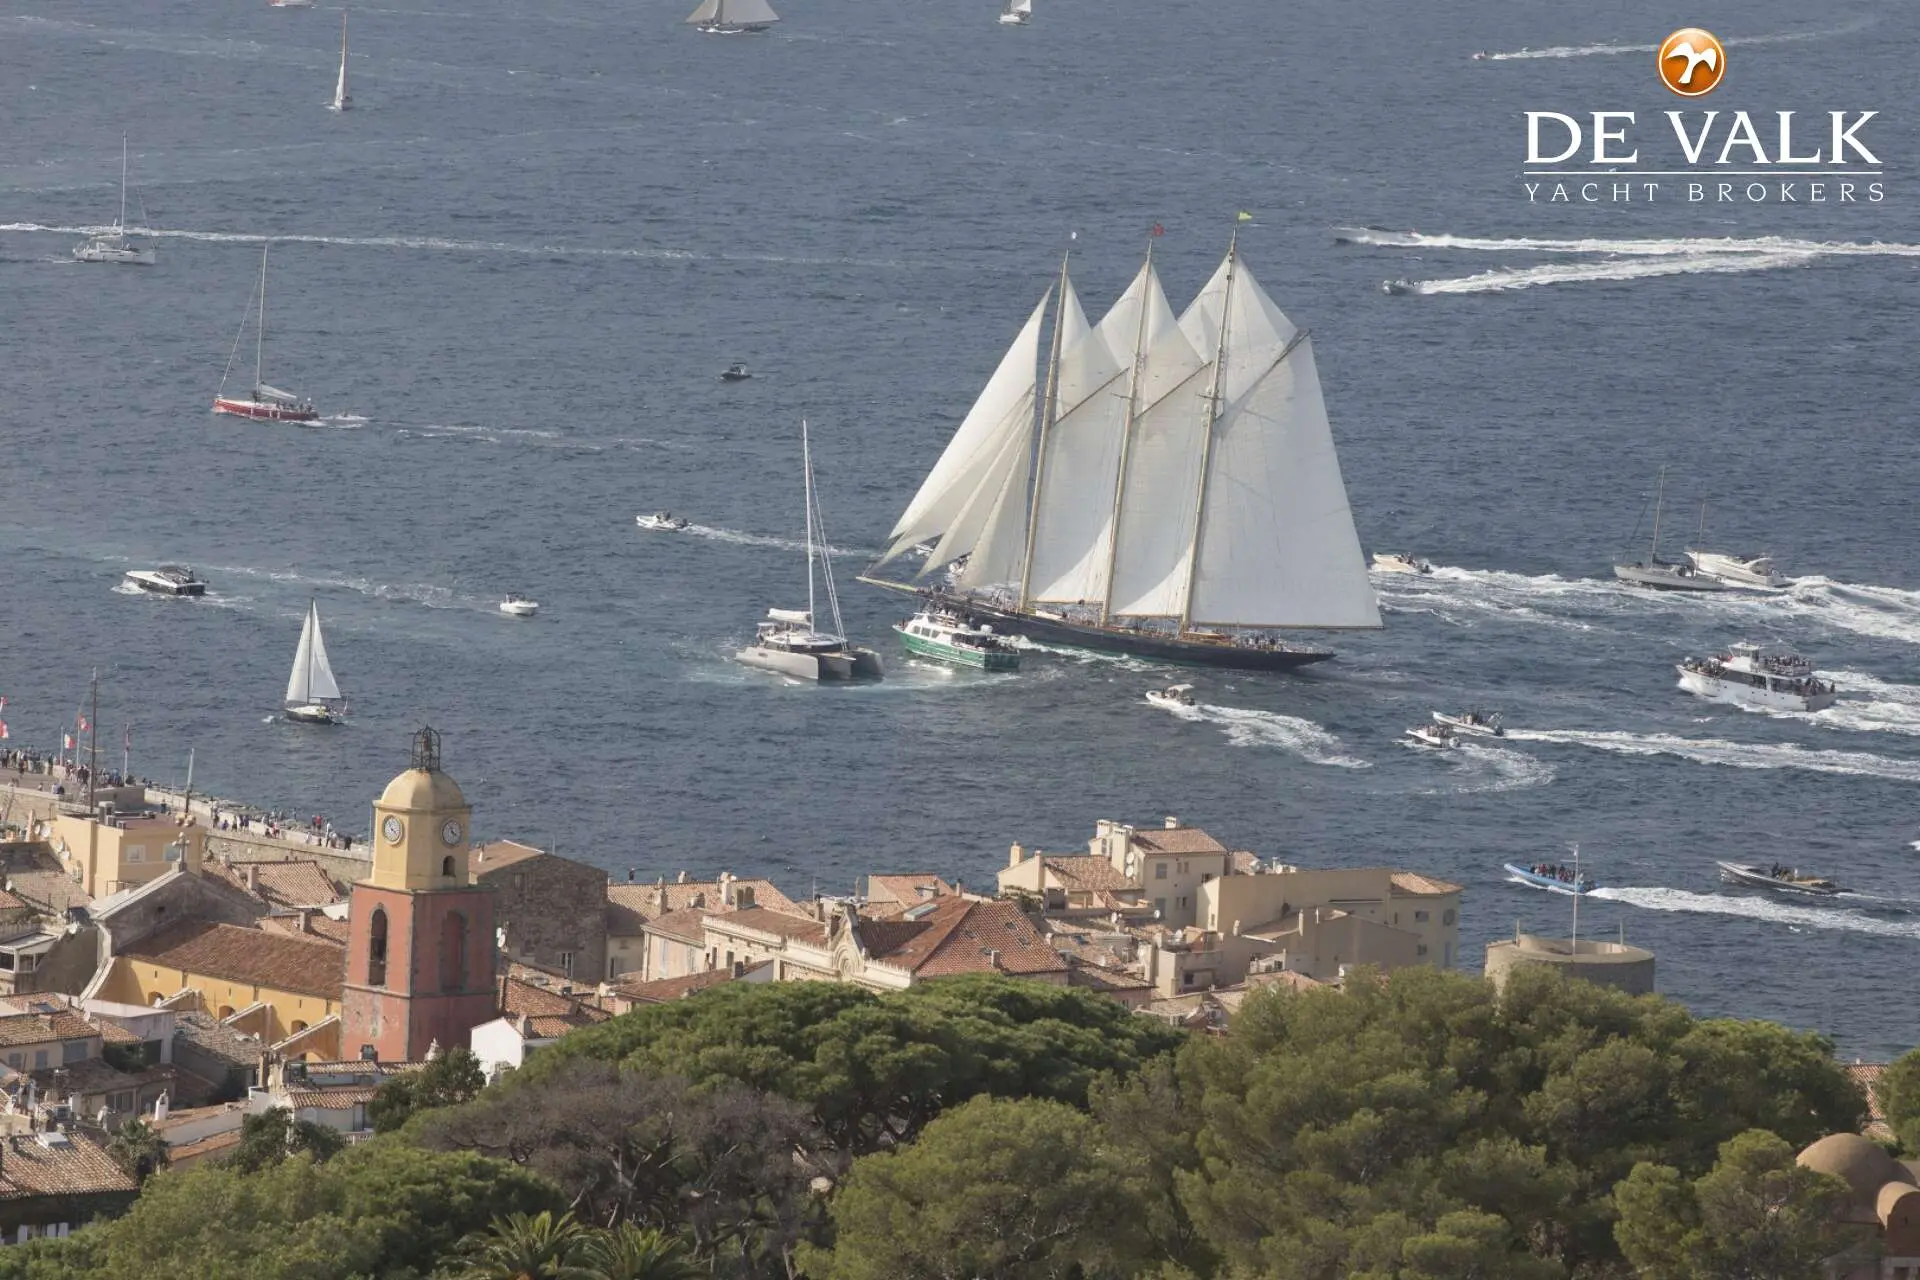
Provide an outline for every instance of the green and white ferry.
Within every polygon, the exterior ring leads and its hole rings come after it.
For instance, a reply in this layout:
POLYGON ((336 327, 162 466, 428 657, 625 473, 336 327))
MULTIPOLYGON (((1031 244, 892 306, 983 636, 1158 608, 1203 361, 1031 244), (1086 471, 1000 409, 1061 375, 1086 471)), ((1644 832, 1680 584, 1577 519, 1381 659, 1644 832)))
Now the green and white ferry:
POLYGON ((906 649, 913 654, 955 665, 976 668, 991 672, 1013 671, 1019 667, 1020 653, 1007 638, 994 632, 990 626, 972 624, 956 613, 929 607, 892 628, 899 634, 906 649))

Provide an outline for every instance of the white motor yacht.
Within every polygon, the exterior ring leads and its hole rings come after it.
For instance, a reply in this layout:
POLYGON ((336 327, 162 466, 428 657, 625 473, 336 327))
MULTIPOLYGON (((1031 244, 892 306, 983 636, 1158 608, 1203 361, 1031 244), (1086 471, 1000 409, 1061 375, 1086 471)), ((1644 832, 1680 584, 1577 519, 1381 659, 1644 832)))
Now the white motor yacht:
POLYGON ((1770 555, 1749 556, 1693 550, 1686 551, 1687 562, 1696 574, 1730 586, 1762 590, 1780 590, 1788 586, 1789 580, 1775 571, 1770 555))
POLYGON ((501 613, 517 617, 533 617, 540 607, 537 602, 515 594, 510 593, 499 603, 498 608, 501 613))
POLYGON ((1182 707, 1194 707, 1196 703, 1191 684, 1177 684, 1161 689, 1148 690, 1145 695, 1145 700, 1156 706, 1171 708, 1182 707))
POLYGON ((127 571, 124 576, 126 581, 143 591, 161 595, 199 597, 205 594, 207 584, 196 577, 191 569, 181 566, 162 566, 157 568, 127 571))
POLYGON ((687 529, 691 523, 687 518, 675 516, 668 512, 658 512, 651 514, 636 515, 636 526, 645 529, 668 531, 681 531, 687 529))
POLYGON ((1381 572, 1417 574, 1425 575, 1434 572, 1430 562, 1423 558, 1401 553, 1381 552, 1372 555, 1372 566, 1374 570, 1381 572))
POLYGON ((1432 712, 1432 720, 1458 733, 1480 736, 1503 737, 1504 731, 1499 713, 1476 710, 1469 710, 1458 713, 1432 712))
POLYGON ((1800 655, 1747 642, 1731 644, 1725 653, 1704 659, 1688 658, 1676 666, 1680 688, 1701 697, 1744 704, 1770 710, 1815 712, 1832 706, 1838 697, 1834 684, 1816 678, 1812 662, 1800 655))
POLYGON ((1405 731, 1405 735, 1413 745, 1429 748, 1445 748, 1458 746, 1458 738, 1453 728, 1445 724, 1430 724, 1411 727, 1405 731))

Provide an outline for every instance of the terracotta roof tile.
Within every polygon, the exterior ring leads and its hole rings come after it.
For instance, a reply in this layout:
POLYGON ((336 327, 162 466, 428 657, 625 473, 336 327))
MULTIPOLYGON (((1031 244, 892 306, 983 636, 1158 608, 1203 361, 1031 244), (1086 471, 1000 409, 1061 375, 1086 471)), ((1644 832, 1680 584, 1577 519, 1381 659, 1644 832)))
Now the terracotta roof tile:
POLYGON ((1247 875, 1257 873, 1261 862, 1259 856, 1249 851, 1240 850, 1231 852, 1231 873, 1238 875, 1247 875))
POLYGON ((0 1201, 43 1196, 96 1194, 111 1192, 133 1192, 137 1188, 133 1178, 121 1170, 103 1148, 84 1135, 72 1134, 16 1136, 2 1139, 7 1145, 0 1165, 0 1201), (55 1146, 42 1141, 51 1138, 55 1146))
POLYGON ((1462 887, 1444 880, 1409 871, 1394 871, 1391 876, 1391 888, 1394 893, 1417 896, 1439 896, 1462 893, 1462 887))
POLYGON ((1151 990, 1152 984, 1137 975, 1095 964, 1082 961, 1071 965, 1068 973, 1069 985, 1107 993, 1123 991, 1151 990))
MULTIPOLYGON (((716 880, 645 884, 639 883, 609 884, 607 893, 610 901, 639 913, 644 919, 652 919, 693 906, 696 901, 709 910, 725 910, 725 897, 721 883, 716 880)), ((798 906, 768 879, 741 877, 730 882, 737 887, 752 890, 753 905, 785 911, 796 911, 798 906)))
POLYGON ((344 947, 349 940, 350 924, 345 920, 337 920, 316 911, 308 914, 304 928, 299 914, 262 917, 258 922, 261 929, 284 935, 319 938, 344 947))
POLYGON ((1174 855, 1225 854, 1229 852, 1222 844, 1203 830, 1195 827, 1135 827, 1132 842, 1147 851, 1174 855))
POLYGON ((757 906, 725 913, 709 915, 706 923, 714 925, 729 925, 787 938, 802 940, 824 945, 826 941, 826 925, 810 917, 757 906))
POLYGON ((619 902, 610 900, 605 908, 604 917, 606 931, 609 937, 639 937, 648 918, 640 912, 619 902))
MULTIPOLYGON (((736 979, 729 967, 670 978, 643 982, 616 983, 612 989, 616 996, 638 1003, 663 1003, 688 997, 704 990, 736 979)), ((773 962, 761 961, 745 967, 743 973, 752 973, 773 962)))
POLYGON ((0 887, 0 911, 23 909, 27 909, 28 905, 25 901, 16 895, 0 887))
POLYGON ((241 1117, 236 1119, 235 1128, 239 1129, 240 1119, 244 1118, 244 1105, 238 1102, 229 1102, 193 1108, 171 1109, 165 1119, 150 1122, 152 1127, 163 1136, 168 1132, 219 1116, 234 1115, 241 1117))
POLYGON ((102 1018, 91 1024, 101 1036, 103 1044, 137 1045, 145 1043, 139 1035, 105 1018, 102 1018))
POLYGON ((99 1036, 104 1038, 103 1031, 77 1014, 64 1010, 49 1012, 36 1011, 0 1016, 0 1046, 8 1047, 99 1036))
POLYGON ((545 851, 537 847, 510 840, 497 840, 473 846, 469 863, 472 879, 477 880, 482 876, 534 858, 547 856, 545 851))
POLYGON ((293 1109, 343 1110, 372 1101, 380 1086, 362 1086, 321 1089, 293 1089, 286 1092, 287 1099, 293 1109))
POLYGON ((705 943, 704 920, 715 912, 704 908, 688 907, 653 918, 645 924, 645 933, 658 934, 697 944, 705 943))
POLYGON ((864 923, 859 928, 861 941, 873 959, 925 977, 996 971, 1017 975, 1065 972, 1067 964, 1014 903, 982 902, 957 897, 938 899, 916 918, 864 923), (988 953, 998 952, 998 967, 988 953))
POLYGON ((867 897, 876 901, 888 901, 916 905, 933 897, 954 895, 956 888, 936 875, 928 873, 870 875, 867 879, 867 897))
POLYGON ((341 889, 315 859, 253 860, 205 863, 206 873, 275 908, 331 905, 344 899, 341 889), (254 887, 249 888, 246 877, 253 875, 254 887))
POLYGON ((1087 855, 1067 856, 1044 855, 1043 866, 1062 881, 1067 889, 1083 891, 1129 889, 1139 886, 1105 858, 1087 855))
POLYGON ((513 976, 501 977, 498 1004, 501 1015, 513 1017, 525 1015, 533 1018, 578 1016, 589 1022, 604 1021, 609 1015, 604 1011, 584 1003, 584 994, 591 991, 590 987, 576 988, 583 996, 564 995, 556 990, 543 988, 513 976))
POLYGON ((8 843, 0 852, 0 881, 11 881, 13 894, 45 914, 62 915, 69 906, 89 904, 92 899, 65 868, 49 843, 42 841, 8 843))
POLYGON ((194 1011, 176 1014, 176 1034, 207 1054, 235 1066, 252 1067, 257 1066, 263 1045, 260 1038, 237 1030, 220 1022, 210 1014, 194 1011))
POLYGON ((1887 1064, 1873 1064, 1856 1062, 1843 1068, 1865 1094, 1868 1102, 1868 1118, 1871 1123, 1884 1123, 1886 1119, 1880 1095, 1880 1084, 1887 1064))
POLYGON ((324 939, 292 936, 224 924, 183 922, 124 948, 122 954, 199 975, 335 1000, 341 1000, 344 978, 344 948, 324 939))
POLYGON ((173 1163, 181 1164, 215 1155, 239 1145, 242 1140, 242 1133, 237 1129, 228 1132, 216 1134, 185 1144, 169 1144, 169 1154, 173 1163))

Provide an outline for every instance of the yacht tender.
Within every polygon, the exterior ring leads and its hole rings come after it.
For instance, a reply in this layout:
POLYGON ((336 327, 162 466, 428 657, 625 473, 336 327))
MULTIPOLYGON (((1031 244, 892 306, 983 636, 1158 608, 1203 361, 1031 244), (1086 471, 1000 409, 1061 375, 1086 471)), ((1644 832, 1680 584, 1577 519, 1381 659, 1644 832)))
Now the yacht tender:
POLYGON ((183 566, 162 566, 157 568, 127 571, 124 576, 126 581, 144 591, 156 594, 175 596, 203 596, 208 584, 197 578, 191 569, 183 566))
POLYGON ((691 522, 687 518, 674 516, 669 512, 658 512, 648 515, 644 514, 636 516, 636 523, 640 528, 667 531, 682 531, 688 528, 691 522))
POLYGON ((1679 687, 1698 696, 1750 705, 1770 710, 1814 712, 1832 706, 1838 697, 1834 684, 1816 678, 1811 661, 1797 654, 1766 648, 1750 641, 1731 644, 1725 653, 1702 659, 1689 657, 1677 665, 1679 687))
POLYGON ((1020 653, 1007 638, 996 633, 991 626, 974 624, 959 612, 931 604, 905 622, 893 625, 906 649, 913 654, 956 665, 976 668, 991 672, 1013 671, 1019 667, 1020 653))
POLYGON ((1766 866, 1740 864, 1718 861, 1722 880, 1729 883, 1758 888, 1791 896, 1832 897, 1843 891, 1829 879, 1804 875, 1796 868, 1777 863, 1766 866))
POLYGON ((1457 732, 1481 736, 1503 737, 1505 733, 1499 713, 1476 710, 1468 710, 1456 714, 1436 711, 1431 713, 1434 721, 1457 732))
POLYGON ((1144 699, 1154 705, 1162 707, 1192 707, 1196 705, 1191 684, 1177 684, 1161 689, 1148 690, 1144 699))
POLYGON ((1443 723, 1437 723, 1412 727, 1405 731, 1405 735, 1411 740, 1410 744, 1430 748, 1447 748, 1459 745, 1458 735, 1451 725, 1443 723))
POLYGON ((501 613, 517 617, 533 617, 540 607, 537 602, 510 592, 499 604, 498 608, 501 613))
POLYGON ((1592 877, 1564 864, 1543 862, 1523 866, 1515 863, 1504 864, 1504 869, 1513 877, 1530 886, 1573 896, 1583 896, 1594 892, 1599 886, 1592 877))
POLYGON ((1380 572, 1403 573, 1427 575, 1433 573, 1433 566, 1426 559, 1403 553, 1380 552, 1372 555, 1372 568, 1380 572))

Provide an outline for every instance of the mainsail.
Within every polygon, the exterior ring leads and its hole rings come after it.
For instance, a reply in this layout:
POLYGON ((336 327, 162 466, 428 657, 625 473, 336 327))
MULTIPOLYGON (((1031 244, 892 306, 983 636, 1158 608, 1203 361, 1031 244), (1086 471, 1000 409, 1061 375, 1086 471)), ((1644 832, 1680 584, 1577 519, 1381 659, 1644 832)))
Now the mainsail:
POLYGON ((1098 326, 1090 329, 1064 267, 1051 354, 1043 370, 1050 396, 1040 394, 1039 337, 1048 298, 1043 298, 895 528, 883 563, 926 540, 938 540, 921 574, 966 557, 961 587, 1019 586, 1018 606, 1076 604, 1097 609, 1101 618, 1164 619, 1179 628, 1378 628, 1381 623, 1351 515, 1307 334, 1284 316, 1231 247, 1213 277, 1176 320, 1150 258, 1098 326))
POLYGON ((766 0, 703 0, 699 7, 684 20, 688 24, 716 24, 726 26, 757 26, 779 21, 778 16, 766 0))
POLYGON ((285 700, 289 705, 303 705, 318 701, 337 699, 342 696, 329 663, 321 631, 316 602, 310 602, 310 608, 303 627, 286 691, 285 700))

